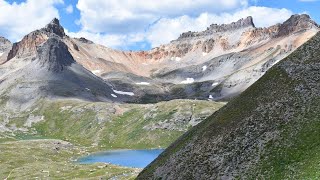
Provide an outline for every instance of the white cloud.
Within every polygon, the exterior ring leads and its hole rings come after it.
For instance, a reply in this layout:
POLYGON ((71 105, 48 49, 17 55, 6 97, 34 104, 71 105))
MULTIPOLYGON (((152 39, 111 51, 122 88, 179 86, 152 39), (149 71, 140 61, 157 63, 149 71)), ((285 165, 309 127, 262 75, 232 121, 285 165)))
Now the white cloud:
POLYGON ((164 18, 160 20, 152 26, 150 28, 148 31, 147 36, 148 41, 152 44, 153 47, 158 46, 161 44, 167 43, 176 38, 183 32, 190 31, 202 31, 206 29, 210 24, 216 23, 218 24, 235 22, 241 18, 245 18, 248 16, 252 16, 257 27, 267 27, 284 21, 288 19, 293 13, 286 9, 274 9, 276 8, 259 7, 253 6, 231 13, 214 14, 204 13, 200 14, 198 17, 182 16, 175 18, 164 18))
POLYGON ((93 41, 96 43, 104 45, 108 47, 110 47, 120 49, 128 49, 130 45, 131 46, 137 43, 145 41, 144 34, 139 33, 127 34, 108 34, 94 33, 82 30, 83 31, 75 32, 70 32, 67 30, 65 30, 68 35, 72 37, 78 37, 76 38, 84 37, 93 41))
POLYGON ((83 28, 79 33, 72 34, 78 37, 83 36, 98 43, 112 47, 121 48, 133 45, 138 42, 148 41, 153 47, 167 43, 177 38, 182 32, 191 31, 201 31, 206 29, 210 24, 215 23, 219 24, 224 23, 229 23, 248 16, 253 16, 256 26, 261 27, 270 26, 288 19, 292 12, 286 9, 280 9, 264 7, 247 6, 253 0, 163 0, 159 1, 149 0, 142 1, 138 0, 92 0, 88 1, 84 0, 79 0, 77 6, 81 13, 81 17, 78 22, 83 28))
POLYGON ((65 8, 66 13, 68 14, 72 14, 73 12, 73 6, 71 4, 69 5, 65 8))
POLYGON ((26 34, 36 29, 43 27, 55 17, 59 17, 58 10, 53 6, 64 2, 61 0, 47 0, 43 1, 35 0, 29 0, 22 3, 18 3, 14 2, 11 4, 3 0, 0 0, 0 35, 10 39, 10 40, 15 41, 19 40, 26 34))
POLYGON ((162 17, 171 18, 179 16, 182 14, 197 15, 203 12, 219 12, 233 10, 239 8, 246 7, 248 4, 248 0, 156 0, 158 1, 152 0, 107 0, 109 1, 101 0, 79 0, 77 6, 81 13, 80 21, 84 30, 99 33, 103 32, 108 33, 129 33, 141 31, 148 27, 148 25, 162 17))

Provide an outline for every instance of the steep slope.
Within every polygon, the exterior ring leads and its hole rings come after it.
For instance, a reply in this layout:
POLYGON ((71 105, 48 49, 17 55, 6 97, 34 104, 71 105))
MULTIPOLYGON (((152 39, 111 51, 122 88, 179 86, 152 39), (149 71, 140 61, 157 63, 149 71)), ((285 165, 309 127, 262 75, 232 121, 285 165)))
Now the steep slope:
POLYGON ((2 97, 6 97, 8 99, 7 106, 9 108, 20 108, 24 109, 27 108, 42 97, 51 98, 57 97, 64 98, 74 98, 74 97, 87 100, 102 101, 110 101, 114 100, 119 101, 123 100, 124 95, 119 95, 116 99, 112 95, 114 92, 111 86, 84 68, 75 61, 69 52, 67 47, 58 36, 51 36, 50 38, 37 48, 37 57, 30 63, 6 76, 1 78, 0 89, 0 93, 2 97))
POLYGON ((270 69, 265 75, 238 97, 231 101, 227 105, 184 135, 174 143, 140 174, 138 179, 263 179, 316 179, 320 177, 319 155, 320 145, 320 83, 320 32, 318 34, 284 60, 270 69))

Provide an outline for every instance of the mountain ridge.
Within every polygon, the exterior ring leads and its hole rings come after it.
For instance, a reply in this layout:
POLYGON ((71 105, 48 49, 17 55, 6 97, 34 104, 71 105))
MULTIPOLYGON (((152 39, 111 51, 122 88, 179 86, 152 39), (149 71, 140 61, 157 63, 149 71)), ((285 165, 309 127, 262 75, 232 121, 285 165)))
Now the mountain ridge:
POLYGON ((54 19, 42 29, 34 31, 25 36, 21 41, 13 44, 7 59, 0 68, 3 76, 32 62, 37 56, 37 47, 53 36, 59 37, 66 45, 74 60, 97 76, 103 79, 117 89, 126 92, 132 92, 134 101, 145 99, 158 101, 179 98, 187 98, 207 100, 228 100, 238 95, 263 75, 267 69, 271 67, 285 57, 320 30, 308 15, 294 15, 285 22, 268 28, 255 28, 252 17, 245 18, 233 23, 222 25, 212 25, 208 32, 204 31, 205 36, 187 37, 153 49, 149 51, 131 52, 119 51, 96 44, 84 38, 72 38, 66 35, 58 19, 54 19), (281 29, 284 35, 275 37, 281 29), (225 32, 217 31, 217 29, 230 29, 225 32), (149 85, 142 87, 141 82, 149 85))

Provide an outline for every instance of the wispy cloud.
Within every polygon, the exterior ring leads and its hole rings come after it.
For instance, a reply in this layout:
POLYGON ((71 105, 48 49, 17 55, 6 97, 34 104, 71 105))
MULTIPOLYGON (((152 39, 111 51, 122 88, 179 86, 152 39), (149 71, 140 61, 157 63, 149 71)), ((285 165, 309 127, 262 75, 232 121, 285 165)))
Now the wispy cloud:
POLYGON ((43 27, 55 17, 59 17, 59 12, 55 5, 58 4, 63 4, 63 0, 47 0, 43 1, 35 0, 30 0, 20 3, 12 2, 14 3, 9 3, 3 0, 0 0, 0 36, 4 36, 9 39, 13 41, 19 40, 26 34, 36 29, 43 27))
POLYGON ((65 8, 66 13, 68 14, 72 14, 73 12, 73 6, 71 4, 69 5, 65 8))

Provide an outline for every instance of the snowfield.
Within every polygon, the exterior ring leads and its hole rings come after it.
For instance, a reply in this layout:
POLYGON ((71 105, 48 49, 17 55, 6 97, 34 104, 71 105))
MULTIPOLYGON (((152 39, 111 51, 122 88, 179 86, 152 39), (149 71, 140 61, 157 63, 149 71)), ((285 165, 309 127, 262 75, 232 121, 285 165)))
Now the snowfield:
POLYGON ((138 82, 140 83, 136 83, 136 85, 150 85, 150 83, 146 82, 138 82))
POLYGON ((212 84, 212 86, 216 86, 220 83, 216 82, 212 84))
POLYGON ((181 82, 181 84, 192 84, 194 82, 194 78, 187 78, 187 79, 181 82))
POLYGON ((207 67, 208 66, 203 66, 202 69, 202 71, 206 71, 207 67))
POLYGON ((92 72, 93 74, 97 74, 101 73, 101 70, 93 70, 92 72))
POLYGON ((126 95, 130 96, 134 96, 134 93, 132 92, 127 92, 115 90, 112 91, 115 92, 117 94, 126 95))

